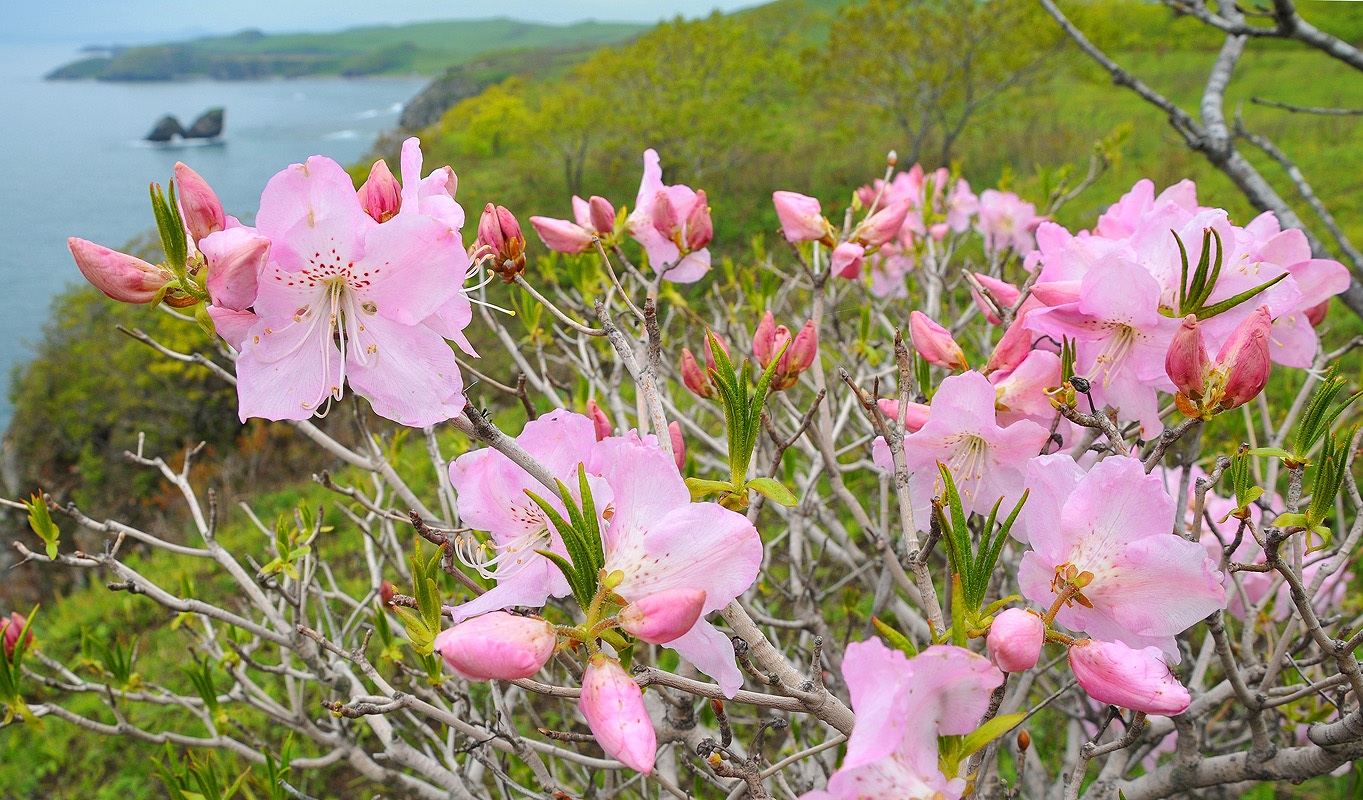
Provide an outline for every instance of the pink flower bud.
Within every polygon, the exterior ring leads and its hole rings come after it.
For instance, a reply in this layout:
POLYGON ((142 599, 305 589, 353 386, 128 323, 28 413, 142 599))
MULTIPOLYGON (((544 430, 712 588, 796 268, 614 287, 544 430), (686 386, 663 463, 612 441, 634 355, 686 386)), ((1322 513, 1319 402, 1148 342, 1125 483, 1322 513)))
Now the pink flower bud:
POLYGON ((702 613, 706 595, 704 590, 685 588, 674 588, 657 592, 630 604, 619 612, 620 627, 633 636, 644 641, 656 644, 665 644, 678 638, 690 631, 702 613))
POLYGON ((186 227, 196 245, 203 238, 212 233, 223 230, 226 225, 224 209, 217 195, 199 174, 181 162, 176 162, 174 169, 175 181, 177 185, 177 196, 186 227))
POLYGON ((1081 281, 1077 280, 1070 281, 1057 281, 1039 282, 1032 287, 1030 297, 1035 298, 1045 306, 1052 307, 1080 301, 1081 281))
POLYGON ((677 421, 671 421, 668 426, 669 436, 671 441, 674 458, 679 472, 683 471, 685 462, 686 452, 686 448, 680 425, 677 421))
POLYGON ((589 219, 596 233, 607 237, 613 232, 616 218, 616 211, 609 201, 599 196, 592 196, 589 201, 589 219))
POLYGON ((755 331, 753 339, 753 353, 759 365, 763 368, 767 366, 778 351, 778 346, 776 342, 776 335, 777 329, 772 312, 767 311, 760 321, 755 331))
POLYGON ((852 242, 845 242, 840 244, 833 250, 830 268, 833 274, 843 278, 854 279, 860 276, 865 262, 864 255, 865 249, 862 245, 852 242))
POLYGON ((390 611, 394 610, 393 601, 396 594, 396 589, 393 583, 386 580, 381 583, 380 592, 380 598, 381 602, 386 609, 390 611))
POLYGON ((778 191, 773 193, 773 200, 781 225, 783 235, 789 242, 813 241, 820 240, 831 236, 832 227, 822 215, 820 203, 817 199, 793 192, 785 191, 778 191))
POLYGON ((1185 317, 1172 339, 1166 355, 1166 373, 1180 392, 1195 401, 1200 400, 1206 391, 1205 379, 1211 365, 1206 350, 1205 341, 1196 315, 1190 314, 1185 317))
MULTIPOLYGON (((0 633, 3 637, 3 649, 6 659, 12 659, 21 634, 27 621, 24 617, 16 612, 12 612, 8 618, 0 618, 0 633)), ((33 639, 31 629, 25 638, 25 646, 29 645, 33 639)))
MULTIPOLYGON (((906 404, 904 424, 907 432, 914 433, 921 429, 927 422, 929 413, 929 405, 914 402, 910 402, 906 404)), ((897 421, 899 419, 900 405, 896 400, 885 398, 876 400, 881 411, 888 419, 897 421)))
POLYGON ((656 735, 645 708, 641 690, 616 660, 598 652, 590 660, 584 674, 579 707, 598 743, 607 754, 639 772, 647 774, 653 770, 656 751, 656 735))
POLYGON ((593 234, 577 224, 563 220, 537 216, 531 216, 529 220, 546 247, 553 251, 571 254, 584 253, 592 244, 593 234))
POLYGON ((904 198, 873 214, 862 222, 853 232, 852 239, 868 247, 880 247, 897 237, 910 210, 911 202, 909 198, 904 198))
POLYGON ((525 270, 525 239, 518 221, 511 212, 504 207, 488 203, 482 215, 478 227, 478 244, 489 248, 493 254, 490 268, 506 283, 511 283, 525 270))
POLYGON ((950 230, 950 224, 944 223, 935 223, 929 227, 928 232, 934 241, 941 241, 947 234, 950 230))
POLYGON ((386 222, 399 212, 401 205, 401 187, 384 160, 380 159, 374 163, 367 179, 357 192, 360 203, 365 212, 378 223, 386 222))
POLYGON ((203 239, 199 246, 206 259, 208 271, 206 285, 213 306, 244 312, 256 302, 259 275, 265 268, 269 256, 271 244, 269 239, 246 227, 237 227, 215 233, 203 239))
POLYGON ((674 240, 680 232, 680 222, 677 210, 666 192, 661 190, 657 193, 651 209, 651 221, 654 228, 670 241, 674 240))
POLYGON ((592 420, 594 425, 596 438, 598 442, 612 435, 613 429, 612 425, 607 415, 600 407, 594 399, 587 400, 587 414, 592 420))
POLYGON ((1328 299, 1320 303, 1307 309, 1303 312, 1309 323, 1314 327, 1318 327, 1324 320, 1329 310, 1330 302, 1328 299))
POLYGON ((1095 700, 1135 711, 1170 716, 1183 713, 1190 704, 1190 694, 1171 673, 1158 647, 1135 650, 1122 643, 1082 640, 1070 648, 1069 661, 1078 682, 1095 700))
MULTIPOLYGON (((1004 307, 1011 308, 1017 301, 1021 293, 1017 287, 1010 283, 994 278, 983 273, 976 272, 972 275, 983 286, 988 289, 993 298, 1004 307)), ((997 316, 981 294, 972 288, 972 295, 977 305, 991 324, 998 325, 1002 324, 1002 320, 997 316)))
POLYGON ((912 341, 915 348, 926 361, 951 370, 962 369, 968 367, 963 351, 947 330, 917 310, 911 312, 910 327, 912 341))
POLYGON ((783 360, 783 371, 796 376, 811 367, 817 355, 818 347, 818 338, 817 331, 811 319, 802 328, 786 351, 786 356, 783 360))
POLYGON ((1261 306, 1235 328, 1217 356, 1217 368, 1225 377, 1223 395, 1217 407, 1220 411, 1236 408, 1257 396, 1266 386, 1271 367, 1269 342, 1272 320, 1267 306, 1261 306))
POLYGON ((1021 672, 1031 668, 1037 663, 1044 643, 1045 625, 1041 617, 1030 610, 1014 607, 1005 610, 995 616, 986 640, 987 648, 992 662, 1002 670, 1009 673, 1021 672))
POLYGON ((704 399, 712 398, 715 394, 715 389, 710 379, 708 372, 699 365, 691 351, 687 348, 683 348, 681 370, 683 382, 687 389, 697 396, 704 399))
POLYGON ((1025 326, 1025 304, 993 349, 985 368, 985 373, 1004 372, 1014 369, 1023 361, 1032 350, 1033 332, 1025 326))
POLYGON ((80 270, 89 282, 110 298, 127 303, 149 303, 160 288, 173 277, 168 271, 137 258, 82 239, 68 238, 68 245, 80 270))
POLYGON ((695 202, 687 216, 685 241, 687 249, 691 251, 697 251, 703 249, 709 245, 713 239, 713 225, 706 195, 704 190, 697 190, 695 202))
POLYGON ((494 611, 462 622, 437 634, 433 647, 458 674, 470 680, 513 680, 533 676, 552 657, 557 641, 557 635, 553 625, 543 619, 517 616, 504 611, 494 611))

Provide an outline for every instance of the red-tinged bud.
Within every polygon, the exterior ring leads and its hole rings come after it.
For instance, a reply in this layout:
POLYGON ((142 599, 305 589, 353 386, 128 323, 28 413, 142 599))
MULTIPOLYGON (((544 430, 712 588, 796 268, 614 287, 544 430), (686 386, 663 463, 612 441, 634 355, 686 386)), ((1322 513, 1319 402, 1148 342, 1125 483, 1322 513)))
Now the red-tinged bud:
POLYGON ((706 370, 701 367, 689 349, 683 347, 681 369, 683 382, 687 389, 700 398, 707 399, 714 397, 715 389, 706 370))
POLYGON ((759 365, 764 369, 768 366, 778 351, 779 347, 776 340, 777 332, 773 314, 768 310, 760 321, 754 333, 753 342, 753 353, 759 365))
POLYGON ((576 254, 584 252, 592 246, 593 233, 572 222, 533 215, 529 220, 546 247, 554 251, 569 254, 576 254))
POLYGON ((910 198, 904 198, 883 209, 876 212, 863 221, 854 231, 851 239, 869 248, 880 247, 896 238, 903 226, 911 207, 910 198))
MULTIPOLYGON (((8 618, 0 618, 0 634, 3 638, 3 649, 6 659, 12 659, 21 634, 27 621, 24 617, 16 612, 12 612, 8 618)), ((32 631, 30 630, 24 640, 26 648, 32 641, 32 631)))
POLYGON ((1196 315, 1189 314, 1185 317, 1173 337, 1166 355, 1166 373, 1181 394, 1193 401, 1200 401, 1206 392, 1206 378, 1211 364, 1206 350, 1205 341, 1196 315))
POLYGON ((1217 405, 1218 412, 1239 407, 1257 396, 1265 388, 1271 368, 1269 340, 1272 322, 1268 306, 1261 306, 1237 326, 1217 355, 1217 369, 1225 381, 1221 398, 1217 405))
POLYGON ((1084 639, 1070 648, 1069 661, 1079 685, 1099 702, 1145 713, 1172 716, 1184 713, 1190 704, 1190 694, 1171 673, 1158 648, 1152 646, 1137 651, 1122 643, 1093 641, 1084 639))
POLYGON ((703 249, 709 245, 713 239, 713 225, 710 210, 704 189, 696 192, 696 200, 687 216, 685 242, 687 249, 694 252, 703 249))
POLYGON ((651 221, 654 228, 670 241, 675 241, 681 233, 681 223, 677 210, 666 192, 659 190, 656 195, 651 211, 651 221))
POLYGON ((594 425, 596 438, 598 442, 612 435, 613 429, 612 425, 607 415, 600 407, 594 399, 587 400, 587 414, 592 420, 594 425))
MULTIPOLYGON (((1011 308, 1017 301, 1021 294, 1020 290, 1012 284, 992 277, 983 273, 975 272, 973 276, 992 296, 1003 308, 1011 308)), ((1001 325, 1002 321, 996 314, 982 295, 972 287, 972 295, 977 305, 991 324, 1001 325)))
POLYGON ((700 617, 704 606, 706 595, 704 590, 685 588, 675 588, 657 592, 628 605, 619 612, 620 627, 633 636, 649 643, 665 644, 678 638, 690 631, 700 617))
POLYGON ((1029 610, 1014 607, 1006 609, 995 617, 986 640, 987 647, 991 661, 1003 671, 1009 673, 1021 672, 1035 666, 1041 653, 1045 635, 1045 624, 1040 616, 1029 610))
POLYGON ((493 253, 490 269, 506 283, 511 283, 525 270, 525 238, 519 223, 511 212, 504 207, 488 203, 482 215, 478 227, 478 244, 488 247, 493 253))
POLYGON ((380 159, 374 163, 367 179, 357 192, 360 203, 365 212, 378 223, 386 222, 398 213, 401 207, 401 187, 384 160, 380 159))
POLYGON ((179 203, 186 227, 196 245, 203 238, 212 233, 223 230, 226 225, 226 216, 220 200, 205 180, 196 172, 181 162, 176 162, 174 172, 179 203))
MULTIPOLYGON (((704 343, 704 348, 706 365, 708 369, 716 369, 716 363, 714 359, 710 335, 708 331, 704 343)), ((726 343, 721 339, 716 338, 726 356, 730 356, 730 350, 726 343)))
POLYGON ((616 219, 616 211, 609 201, 599 196, 592 196, 589 201, 589 221, 599 235, 608 236, 613 233, 616 219))
POLYGON ((934 241, 940 241, 950 232, 950 224, 943 222, 941 223, 935 223, 929 226, 928 232, 934 241))
POLYGON ((1051 307, 1079 301, 1081 296, 1081 281, 1077 280, 1070 281, 1054 281, 1038 283, 1031 288, 1030 296, 1040 301, 1044 306, 1051 307))
POLYGON ((1014 369, 1025 359, 1032 349, 1033 339, 1033 332, 1025 326, 1024 315, 1021 309, 992 351, 984 371, 986 375, 996 372, 1004 372, 1014 369))
POLYGON ((435 637, 434 648, 459 675, 471 680, 514 680, 533 676, 552 657, 557 641, 555 627, 544 619, 512 615, 504 611, 495 611, 465 621, 441 632, 435 637))
POLYGON ((818 349, 818 339, 817 330, 812 320, 806 322, 794 339, 787 351, 786 356, 783 360, 784 371, 796 375, 808 369, 814 363, 818 349))
POLYGON ((151 302, 159 289, 174 277, 168 271, 137 258, 82 239, 68 238, 68 245, 80 270, 87 280, 107 296, 121 302, 138 304, 151 302))
POLYGON ((386 580, 381 583, 380 592, 380 600, 384 607, 389 610, 393 610, 393 600, 396 594, 396 590, 394 584, 386 580))
POLYGON ((671 421, 668 426, 668 430, 674 457, 679 473, 683 471, 685 463, 686 453, 686 447, 682 432, 680 425, 677 421, 671 421))
POLYGON ((1329 310, 1330 302, 1328 299, 1308 309, 1303 312, 1309 323, 1314 327, 1318 327, 1324 320, 1329 310))
POLYGON ((950 332, 917 310, 911 312, 910 328, 913 345, 923 358, 930 363, 952 370, 964 369, 968 366, 963 351, 955 341, 950 332))
POLYGON ((646 774, 653 770, 656 753, 656 734, 646 711, 640 687, 628 675, 617 660, 598 652, 590 660, 583 676, 579 708, 595 738, 607 755, 617 759, 634 770, 646 774))
POLYGON ((833 230, 832 225, 822 216, 820 202, 815 198, 788 191, 778 191, 773 193, 773 200, 780 223, 783 236, 790 242, 815 241, 831 237, 833 230))
POLYGON ((845 242, 836 246, 832 253, 830 269, 833 274, 843 278, 854 279, 858 278, 862 273, 865 261, 864 257, 865 249, 862 245, 852 242, 845 242))
POLYGON ((246 227, 237 227, 215 233, 205 238, 199 245, 206 260, 208 271, 206 285, 213 306, 243 312, 254 304, 257 296, 259 275, 265 268, 269 256, 271 244, 269 239, 246 227))
MULTIPOLYGON (((921 429, 928 421, 929 405, 909 401, 904 408, 904 424, 906 432, 913 433, 921 429)), ((899 420, 900 404, 894 399, 882 398, 876 401, 881 411, 889 420, 899 420)))

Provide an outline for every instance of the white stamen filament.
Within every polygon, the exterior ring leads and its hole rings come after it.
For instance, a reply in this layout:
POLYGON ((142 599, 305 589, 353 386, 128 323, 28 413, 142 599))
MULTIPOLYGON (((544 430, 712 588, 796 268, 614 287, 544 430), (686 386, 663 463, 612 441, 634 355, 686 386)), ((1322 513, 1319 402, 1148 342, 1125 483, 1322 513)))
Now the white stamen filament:
POLYGON ((548 545, 551 539, 547 526, 529 531, 504 544, 499 544, 493 540, 481 541, 470 535, 456 537, 455 552, 461 563, 474 570, 484 579, 504 580, 517 574, 532 560, 525 556, 535 555, 533 551, 548 545))

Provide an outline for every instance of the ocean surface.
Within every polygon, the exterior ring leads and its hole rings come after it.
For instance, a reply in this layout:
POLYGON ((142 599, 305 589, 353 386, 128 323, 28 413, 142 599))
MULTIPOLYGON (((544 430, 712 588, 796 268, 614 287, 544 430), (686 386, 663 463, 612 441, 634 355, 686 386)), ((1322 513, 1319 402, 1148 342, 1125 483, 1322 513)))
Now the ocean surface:
POLYGON ((31 356, 48 316, 50 300, 68 284, 82 280, 66 246, 67 236, 78 236, 116 249, 137 235, 154 228, 148 196, 149 182, 167 183, 176 161, 184 161, 207 179, 230 212, 247 221, 253 216, 266 181, 278 170, 319 153, 347 165, 361 159, 379 133, 395 126, 401 107, 426 84, 424 79, 311 79, 234 82, 199 81, 150 84, 43 81, 41 75, 77 56, 75 47, 0 44, 0 182, 0 356, 0 432, 7 428, 11 413, 9 382, 15 365, 31 356), (225 134, 217 145, 155 146, 141 140, 161 116, 174 113, 186 127, 202 112, 213 106, 225 107, 225 134))

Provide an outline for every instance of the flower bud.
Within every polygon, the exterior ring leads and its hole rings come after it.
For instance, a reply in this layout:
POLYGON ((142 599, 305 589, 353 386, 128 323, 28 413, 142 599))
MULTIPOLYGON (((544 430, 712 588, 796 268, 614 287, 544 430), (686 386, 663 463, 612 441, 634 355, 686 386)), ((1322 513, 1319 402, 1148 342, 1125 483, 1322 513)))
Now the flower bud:
POLYGON ((380 599, 383 606, 390 611, 394 611, 393 600, 396 595, 396 588, 392 582, 385 580, 381 583, 380 590, 380 599))
POLYGON ((641 689, 624 670, 618 661, 602 653, 597 653, 590 660, 584 673, 579 707, 598 743, 607 754, 639 772, 647 774, 653 769, 656 752, 656 735, 644 705, 641 689))
MULTIPOLYGON (((913 433, 921 429, 928 419, 929 405, 913 402, 908 402, 905 407, 905 413, 904 424, 906 432, 913 433)), ((877 403, 881 411, 888 419, 898 421, 901 406, 896 400, 885 398, 880 398, 877 403)))
POLYGON ((912 341, 915 348, 924 359, 933 364, 952 370, 963 369, 968 366, 963 352, 950 333, 944 328, 917 310, 911 312, 910 327, 912 341))
MULTIPOLYGON (((712 369, 716 369, 716 363, 714 359, 710 333, 707 329, 707 334, 705 338, 704 345, 705 357, 707 368, 712 369)), ((716 337, 715 341, 718 341, 727 358, 730 354, 730 350, 727 345, 723 340, 716 337)))
POLYGON ((227 224, 223 207, 217 195, 199 174, 181 162, 176 162, 174 169, 175 181, 177 185, 177 196, 186 227, 196 245, 203 238, 212 233, 223 230, 227 224))
POLYGON ((268 262, 271 244, 269 239, 246 227, 237 227, 215 233, 202 240, 200 248, 207 262, 208 271, 206 285, 213 306, 242 312, 256 303, 259 276, 268 262))
POLYGON ((127 303, 150 303, 160 288, 173 278, 168 271, 137 258, 82 239, 68 238, 68 245, 80 270, 89 282, 110 298, 127 303))
POLYGON ((1044 643, 1045 624, 1040 616, 1029 610, 1013 607, 1005 610, 996 615, 990 629, 986 642, 991 661, 1002 670, 1009 673, 1021 672, 1031 668, 1037 663, 1044 643))
POLYGON ((553 655, 557 640, 554 626, 543 619, 517 616, 504 611, 494 611, 462 622, 439 633, 434 640, 434 648, 458 674, 470 680, 512 680, 533 676, 553 655))
POLYGON ((365 212, 377 222, 382 223, 387 221, 399 212, 401 205, 401 187, 384 160, 380 159, 374 163, 367 179, 357 192, 360 203, 365 212))
POLYGON ((753 354, 760 366, 765 369, 779 350, 777 342, 777 327, 772 313, 768 310, 760 321, 754 333, 753 342, 753 354))
POLYGON ((1190 695, 1169 670, 1159 649, 1151 646, 1138 651, 1120 642, 1102 642, 1085 639, 1070 648, 1069 661, 1079 684, 1097 701, 1140 712, 1170 716, 1183 713, 1190 704, 1190 695))
POLYGON ((942 241, 950 230, 950 225, 944 222, 931 224, 927 231, 934 241, 942 241))
MULTIPOLYGON (((993 298, 1004 307, 1011 308, 1017 301, 1021 294, 1020 290, 1012 284, 992 277, 983 273, 976 272, 972 275, 982 286, 988 289, 993 298)), ((979 292, 972 288, 972 295, 977 305, 991 324, 998 325, 1003 324, 1001 320, 979 292)))
POLYGON ((810 319, 802 328, 786 351, 786 355, 783 359, 783 371, 794 376, 808 369, 814 363, 818 349, 818 335, 814 323, 810 319))
POLYGON ((666 192, 661 190, 657 193, 651 209, 651 220, 653 227, 669 241, 675 240, 680 232, 680 222, 677 210, 666 192))
POLYGON ((910 210, 911 202, 909 198, 904 198, 876 212, 863 221, 853 232, 851 239, 868 247, 880 247, 897 237, 910 210))
POLYGON ((1211 365, 1206 350, 1205 341, 1196 315, 1190 314, 1185 317, 1172 339, 1166 355, 1166 373, 1181 393, 1194 401, 1201 400, 1206 390, 1205 378, 1211 365))
POLYGON ((685 243, 687 249, 694 252, 703 249, 709 245, 713 239, 713 225, 706 195, 704 190, 697 190, 695 201, 687 217, 685 243))
POLYGON ((518 221, 508 209, 488 203, 482 215, 478 227, 478 244, 488 248, 494 253, 490 269, 506 283, 511 283, 525 270, 525 238, 518 221))
POLYGON ((832 253, 830 269, 833 274, 843 278, 854 279, 860 276, 865 262, 864 255, 865 249, 862 245, 852 242, 845 242, 836 246, 832 253))
POLYGON ((596 233, 603 236, 608 236, 613 233, 616 219, 616 211, 609 201, 599 196, 592 196, 589 201, 589 220, 596 233))
POLYGON ((1235 328, 1217 356, 1217 368, 1224 377, 1225 382, 1222 396, 1216 407, 1219 412, 1239 407, 1255 397, 1265 388, 1271 368, 1269 341, 1272 320, 1267 306, 1261 306, 1235 328))
POLYGON ((820 203, 817 199, 793 192, 785 191, 778 191, 773 193, 773 201, 781 226, 783 236, 790 242, 815 241, 830 237, 833 229, 829 222, 822 216, 820 203))
MULTIPOLYGON (((0 636, 3 636, 3 651, 6 659, 12 659, 21 634, 27 621, 24 617, 16 612, 12 612, 8 618, 0 618, 0 636)), ((32 631, 30 630, 24 640, 26 648, 32 641, 32 631)))
POLYGON ((675 588, 656 592, 628 605, 619 612, 620 627, 633 636, 644 641, 656 644, 665 644, 678 638, 690 631, 702 613, 706 596, 705 590, 685 588, 675 588))
POLYGON ((576 254, 584 252, 592 246, 593 234, 577 224, 563 220, 537 216, 531 216, 529 220, 544 244, 549 250, 569 254, 576 254))
POLYGON ((612 435, 613 429, 612 425, 607 415, 600 407, 594 399, 587 400, 587 414, 592 420, 594 425, 596 440, 600 441, 612 435))
POLYGON ((1014 369, 1023 361, 1032 350, 1033 332, 1025 326, 1025 314, 1020 311, 993 349, 986 364, 985 373, 1004 372, 1014 369))
POLYGON ((669 435, 671 442, 674 457, 679 473, 683 471, 685 462, 686 452, 686 448, 680 425, 677 421, 673 420, 668 426, 669 435))
POLYGON ((1307 309, 1303 312, 1312 327, 1318 327, 1324 320, 1329 310, 1330 302, 1328 299, 1320 303, 1307 309))
POLYGON ((687 348, 683 348, 681 370, 683 382, 687 389, 697 396, 704 399, 712 398, 715 394, 715 389, 710 379, 708 372, 699 365, 691 351, 687 348))

